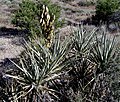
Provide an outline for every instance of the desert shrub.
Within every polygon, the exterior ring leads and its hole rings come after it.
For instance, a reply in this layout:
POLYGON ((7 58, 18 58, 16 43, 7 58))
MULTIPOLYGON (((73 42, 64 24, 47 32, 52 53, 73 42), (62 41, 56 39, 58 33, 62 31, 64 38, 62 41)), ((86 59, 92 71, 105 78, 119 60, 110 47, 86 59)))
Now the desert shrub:
POLYGON ((13 18, 12 23, 16 25, 15 26, 22 28, 20 29, 25 29, 29 31, 31 34, 34 30, 34 32, 39 33, 40 27, 39 22, 37 16, 38 13, 39 15, 39 9, 37 7, 36 3, 32 2, 34 1, 27 0, 23 0, 25 1, 21 1, 23 2, 19 4, 19 8, 15 13, 13 18))
POLYGON ((100 20, 105 22, 106 20, 107 22, 107 18, 113 13, 118 10, 119 10, 120 4, 119 0, 99 0, 97 1, 96 10, 96 15, 99 21, 100 21, 100 20))
POLYGON ((56 18, 55 19, 55 25, 56 29, 60 24, 60 21, 59 23, 58 19, 60 16, 60 7, 56 6, 58 5, 53 4, 48 0, 41 0, 37 1, 27 0, 23 0, 22 3, 19 4, 19 9, 15 12, 14 13, 12 22, 14 25, 23 29, 25 29, 29 31, 29 33, 34 34, 40 34, 41 32, 40 18, 42 14, 41 15, 42 11, 42 5, 44 4, 48 6, 49 11, 51 18, 54 14, 56 18))

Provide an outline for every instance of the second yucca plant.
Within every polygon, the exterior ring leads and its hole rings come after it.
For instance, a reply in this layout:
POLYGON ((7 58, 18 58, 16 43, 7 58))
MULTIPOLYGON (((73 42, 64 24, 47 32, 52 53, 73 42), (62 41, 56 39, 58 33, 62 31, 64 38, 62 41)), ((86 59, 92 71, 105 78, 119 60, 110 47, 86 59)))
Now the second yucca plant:
POLYGON ((116 47, 115 41, 115 37, 113 37, 110 39, 107 35, 105 31, 104 30, 102 34, 101 35, 103 36, 97 35, 96 35, 94 40, 95 40, 92 46, 90 47, 92 48, 91 51, 91 59, 92 57, 91 61, 92 59, 98 66, 98 68, 101 73, 102 70, 102 72, 106 70, 106 69, 111 67, 111 64, 115 62, 116 57, 117 53, 115 52, 116 50, 115 45, 116 47))

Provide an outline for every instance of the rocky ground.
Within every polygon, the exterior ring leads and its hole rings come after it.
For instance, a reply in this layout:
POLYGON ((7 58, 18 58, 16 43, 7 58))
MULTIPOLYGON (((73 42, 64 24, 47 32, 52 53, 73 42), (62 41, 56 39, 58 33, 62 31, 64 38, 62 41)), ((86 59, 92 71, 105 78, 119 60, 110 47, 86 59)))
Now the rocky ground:
MULTIPOLYGON (((0 62, 5 62, 3 61, 7 58, 16 58, 24 49, 22 45, 23 40, 25 32, 17 30, 11 23, 11 17, 12 13, 11 13, 17 6, 17 4, 22 0, 10 0, 13 2, 11 2, 8 0, 0 0, 0 62)), ((76 29, 76 26, 83 20, 88 19, 86 18, 90 17, 95 14, 95 6, 93 5, 86 6, 82 6, 81 1, 83 2, 83 1, 87 2, 91 0, 66 0, 66 3, 65 0, 50 0, 54 3, 58 4, 62 9, 61 14, 61 18, 59 19, 64 19, 65 21, 65 25, 61 28, 59 28, 60 32, 63 38, 65 35, 69 35, 71 33, 70 29, 76 29)), ((87 27, 91 29, 92 28, 96 26, 92 25, 91 25, 87 27)))

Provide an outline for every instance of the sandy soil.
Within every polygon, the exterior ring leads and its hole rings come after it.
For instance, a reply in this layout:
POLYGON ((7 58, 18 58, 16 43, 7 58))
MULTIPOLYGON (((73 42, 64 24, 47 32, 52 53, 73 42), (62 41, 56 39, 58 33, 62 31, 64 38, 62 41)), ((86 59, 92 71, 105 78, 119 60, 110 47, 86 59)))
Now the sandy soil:
POLYGON ((14 58, 20 54, 23 49, 21 42, 23 38, 22 36, 18 35, 18 31, 13 29, 16 29, 12 26, 14 25, 11 25, 10 20, 11 22, 11 13, 10 9, 7 4, 3 3, 4 4, 0 4, 0 62, 1 62, 7 58, 14 58))

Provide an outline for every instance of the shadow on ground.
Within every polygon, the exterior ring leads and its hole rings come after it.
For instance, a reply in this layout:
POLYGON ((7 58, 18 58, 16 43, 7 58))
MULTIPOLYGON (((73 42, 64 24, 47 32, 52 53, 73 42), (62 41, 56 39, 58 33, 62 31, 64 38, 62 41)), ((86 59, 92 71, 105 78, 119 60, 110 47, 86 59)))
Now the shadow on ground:
POLYGON ((28 33, 28 31, 26 30, 19 30, 16 28, 11 28, 1 27, 0 30, 0 36, 8 37, 13 36, 21 36, 25 37, 28 33))
POLYGON ((2 74, 7 73, 4 71, 13 70, 17 67, 10 61, 15 61, 13 62, 18 63, 19 61, 19 59, 17 58, 11 58, 9 59, 8 58, 4 59, 1 63, 0 61, 0 74, 2 74))

